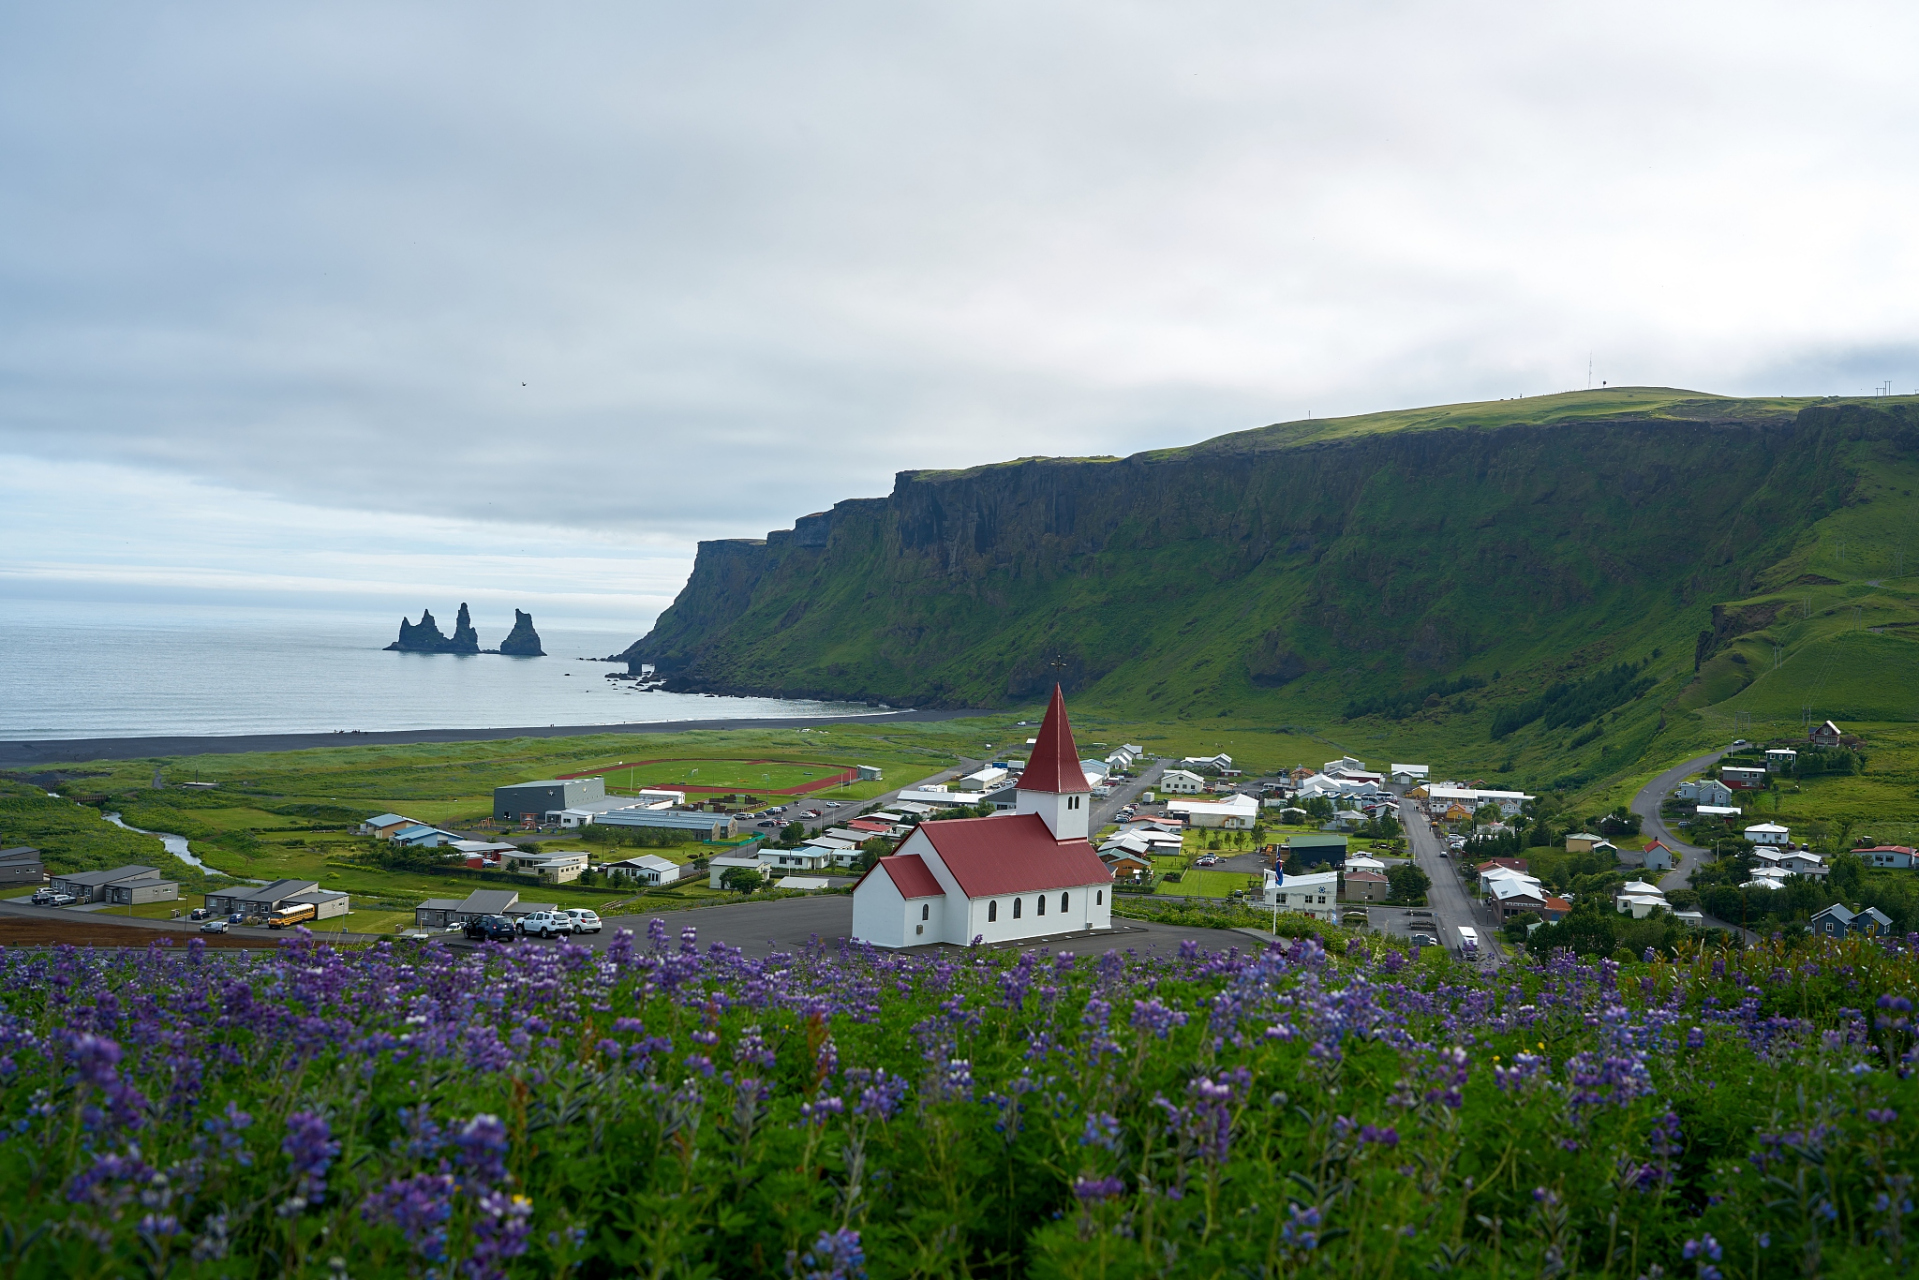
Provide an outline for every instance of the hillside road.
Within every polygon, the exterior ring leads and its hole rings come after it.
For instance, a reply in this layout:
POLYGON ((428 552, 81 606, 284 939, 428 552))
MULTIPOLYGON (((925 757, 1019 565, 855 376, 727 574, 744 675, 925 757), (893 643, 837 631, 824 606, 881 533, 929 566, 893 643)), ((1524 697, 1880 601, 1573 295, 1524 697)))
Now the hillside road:
POLYGON ((1673 833, 1659 815, 1660 804, 1673 789, 1688 776, 1710 767, 1731 749, 1727 748, 1686 761, 1661 773, 1638 791, 1630 803, 1630 810, 1641 817, 1643 833, 1657 838, 1675 853, 1675 867, 1661 880, 1661 887, 1668 891, 1689 887, 1691 870, 1708 852, 1683 841, 1673 833))

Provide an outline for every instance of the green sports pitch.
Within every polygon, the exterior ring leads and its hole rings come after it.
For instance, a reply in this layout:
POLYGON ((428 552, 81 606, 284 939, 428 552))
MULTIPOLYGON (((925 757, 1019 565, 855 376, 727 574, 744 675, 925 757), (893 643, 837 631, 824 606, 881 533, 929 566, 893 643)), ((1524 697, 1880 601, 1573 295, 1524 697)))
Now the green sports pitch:
POLYGON ((706 793, 803 794, 836 786, 857 778, 857 770, 851 766, 820 762, 759 759, 677 758, 613 763, 568 776, 602 776, 610 793, 628 793, 640 789, 673 789, 706 793))

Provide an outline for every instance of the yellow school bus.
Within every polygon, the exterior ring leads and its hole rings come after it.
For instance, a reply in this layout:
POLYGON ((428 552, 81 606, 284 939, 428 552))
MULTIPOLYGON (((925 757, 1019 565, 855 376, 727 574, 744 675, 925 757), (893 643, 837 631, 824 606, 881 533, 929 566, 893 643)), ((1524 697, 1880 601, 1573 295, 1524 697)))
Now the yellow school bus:
POLYGON ((317 918, 317 908, 313 903, 289 904, 271 913, 267 922, 270 928, 279 929, 306 922, 317 918))

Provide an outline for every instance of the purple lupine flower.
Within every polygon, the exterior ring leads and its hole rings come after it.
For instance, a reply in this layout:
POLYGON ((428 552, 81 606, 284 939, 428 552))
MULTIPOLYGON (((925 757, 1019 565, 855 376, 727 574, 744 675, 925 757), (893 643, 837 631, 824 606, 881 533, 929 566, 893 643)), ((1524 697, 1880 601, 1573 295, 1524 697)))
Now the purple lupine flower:
POLYGON ((478 1213, 472 1225, 473 1247, 461 1266, 469 1280, 504 1280, 507 1274, 505 1263, 507 1259, 525 1255, 533 1202, 523 1196, 493 1189, 482 1196, 477 1205, 478 1213))
POLYGON ((843 1114, 845 1107, 844 1101, 836 1096, 824 1096, 819 1099, 801 1104, 800 1113, 803 1126, 823 1126, 831 1117, 843 1114))
POLYGON ((1399 1136, 1393 1126, 1377 1127, 1369 1123, 1360 1127, 1358 1138, 1362 1145, 1378 1145, 1388 1148, 1396 1147, 1399 1141, 1399 1136))
POLYGON ((1148 1032, 1160 1039, 1165 1040, 1173 1028, 1187 1025, 1188 1014, 1167 1007, 1156 995, 1151 1001, 1135 1001, 1131 1024, 1134 1028, 1148 1032))
POLYGON ((1893 1109, 1868 1108, 1865 1112, 1866 1118, 1872 1123, 1880 1125, 1888 1125, 1896 1122, 1899 1114, 1893 1109))
POLYGON ((481 1113, 474 1116, 452 1138, 457 1161, 469 1183, 478 1188, 491 1188, 504 1182, 507 1177, 505 1162, 509 1147, 509 1139, 505 1125, 499 1118, 490 1114, 481 1113))
POLYGON ((1116 1117, 1107 1113, 1092 1112, 1087 1115, 1080 1141, 1081 1145, 1098 1146, 1114 1152, 1119 1150, 1122 1131, 1120 1123, 1116 1117))
POLYGON ((431 1263, 445 1260, 448 1235, 447 1224, 453 1214, 453 1199, 457 1185, 453 1176, 442 1173, 420 1173, 406 1179, 395 1179, 368 1197, 361 1210, 362 1218, 369 1222, 389 1222, 399 1227, 408 1242, 420 1256, 431 1263))
POLYGON ((1075 1181, 1073 1189, 1076 1197, 1083 1202, 1097 1203, 1112 1199, 1124 1194, 1125 1184, 1119 1177, 1090 1178, 1082 1174, 1075 1181))
MULTIPOLYGON (((846 1227, 834 1232, 821 1231, 812 1247, 796 1261, 807 1269, 800 1276, 800 1280, 866 1280, 863 1249, 858 1231, 846 1227)), ((795 1274, 795 1258, 788 1254, 788 1275, 795 1274)))
POLYGON ((1318 1229, 1321 1223, 1321 1214, 1317 1207, 1303 1208, 1296 1203, 1289 1205, 1288 1218, 1281 1231, 1282 1239, 1294 1248, 1304 1251, 1315 1250, 1319 1241, 1318 1229))
POLYGON ((289 1157, 295 1180, 295 1197, 288 1204, 294 1214, 307 1205, 323 1203, 326 1191, 326 1174, 341 1148, 332 1138, 327 1120, 317 1112, 303 1111, 288 1116, 287 1124, 288 1132, 282 1143, 282 1151, 289 1157))

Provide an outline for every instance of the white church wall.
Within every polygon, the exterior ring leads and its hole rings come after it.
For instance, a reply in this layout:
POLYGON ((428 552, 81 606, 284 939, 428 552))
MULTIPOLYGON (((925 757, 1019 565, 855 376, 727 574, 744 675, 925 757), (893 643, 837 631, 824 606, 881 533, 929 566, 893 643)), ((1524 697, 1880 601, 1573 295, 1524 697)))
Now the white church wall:
POLYGON ((885 870, 877 869, 865 876, 854 892, 852 936, 876 946, 895 947, 909 945, 908 904, 885 870))

